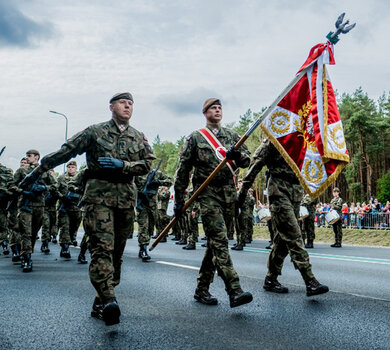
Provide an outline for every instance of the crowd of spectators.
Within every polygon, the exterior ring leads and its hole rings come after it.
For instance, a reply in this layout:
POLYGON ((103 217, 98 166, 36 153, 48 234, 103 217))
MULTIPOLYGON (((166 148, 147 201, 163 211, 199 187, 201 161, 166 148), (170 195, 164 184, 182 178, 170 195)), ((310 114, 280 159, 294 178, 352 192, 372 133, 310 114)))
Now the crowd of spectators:
MULTIPOLYGON (((342 209, 342 218, 343 226, 346 227, 363 229, 367 228, 384 229, 389 229, 390 201, 387 201, 385 205, 384 205, 372 197, 368 202, 357 202, 356 205, 353 201, 349 206, 348 203, 344 203, 342 209)), ((327 226, 325 219, 325 215, 329 212, 330 206, 326 203, 319 203, 316 208, 316 223, 318 227, 327 226)))
MULTIPOLYGON (((343 227, 365 229, 371 228, 378 229, 390 229, 390 201, 388 201, 384 204, 372 197, 369 201, 360 203, 360 202, 355 203, 351 202, 349 206, 348 203, 344 203, 342 209, 342 217, 343 227)), ((322 226, 327 227, 330 226, 326 223, 325 216, 329 211, 330 207, 329 203, 318 203, 316 209, 315 221, 318 228, 322 226)), ((254 220, 255 224, 260 222, 258 213, 261 208, 268 208, 268 204, 261 204, 259 201, 253 210, 254 220)))

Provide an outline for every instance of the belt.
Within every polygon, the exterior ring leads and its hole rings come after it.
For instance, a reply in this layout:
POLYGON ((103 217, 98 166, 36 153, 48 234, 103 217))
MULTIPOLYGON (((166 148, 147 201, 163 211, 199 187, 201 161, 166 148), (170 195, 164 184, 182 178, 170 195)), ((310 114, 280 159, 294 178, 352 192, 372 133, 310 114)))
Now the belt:
MULTIPOLYGON (((233 178, 224 178, 220 179, 214 179, 210 182, 208 186, 217 187, 225 186, 229 185, 234 186, 234 182, 233 178)), ((205 179, 202 181, 198 179, 197 180, 193 180, 194 184, 194 186, 199 186, 207 179, 205 179)))
POLYGON ((116 174, 113 172, 89 172, 87 178, 90 179, 94 179, 103 180, 112 183, 128 183, 128 184, 132 183, 134 178, 132 175, 120 174, 116 174))

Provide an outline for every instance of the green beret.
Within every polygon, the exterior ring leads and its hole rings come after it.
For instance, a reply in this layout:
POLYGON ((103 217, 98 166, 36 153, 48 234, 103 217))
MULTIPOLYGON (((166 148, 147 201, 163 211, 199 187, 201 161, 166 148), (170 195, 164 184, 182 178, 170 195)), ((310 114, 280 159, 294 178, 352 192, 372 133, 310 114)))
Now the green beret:
POLYGON ((26 154, 26 155, 31 154, 40 156, 40 154, 38 150, 34 149, 31 149, 27 151, 26 154))
POLYGON ((130 101, 134 102, 133 97, 130 92, 126 92, 122 93, 118 93, 116 94, 111 98, 109 102, 110 104, 115 101, 118 100, 123 99, 132 100, 130 101))
POLYGON ((215 98, 210 98, 206 100, 203 105, 202 112, 205 113, 211 106, 216 105, 221 105, 221 103, 219 99, 215 98))
POLYGON ((72 165, 77 167, 77 165, 76 161, 72 160, 70 161, 65 165, 67 166, 71 166, 72 165))

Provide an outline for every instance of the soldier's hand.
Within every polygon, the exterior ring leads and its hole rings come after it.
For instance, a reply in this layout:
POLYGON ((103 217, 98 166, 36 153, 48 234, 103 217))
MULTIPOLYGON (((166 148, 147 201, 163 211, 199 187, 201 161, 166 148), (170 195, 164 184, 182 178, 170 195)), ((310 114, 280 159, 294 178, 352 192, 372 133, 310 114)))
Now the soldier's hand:
POLYGON ((234 145, 228 149, 226 153, 226 158, 230 160, 238 161, 241 157, 241 153, 239 149, 234 149, 234 145))
POLYGON ((20 182, 19 187, 23 189, 27 189, 30 185, 37 181, 40 176, 42 172, 42 171, 39 165, 37 168, 36 168, 30 173, 20 182))
POLYGON ((184 206, 185 203, 183 202, 176 202, 174 206, 174 215, 177 219, 178 218, 182 215, 182 210, 184 206))
POLYGON ((124 164, 124 163, 122 160, 110 157, 99 157, 98 160, 99 164, 104 168, 115 169, 119 169, 123 168, 124 164))

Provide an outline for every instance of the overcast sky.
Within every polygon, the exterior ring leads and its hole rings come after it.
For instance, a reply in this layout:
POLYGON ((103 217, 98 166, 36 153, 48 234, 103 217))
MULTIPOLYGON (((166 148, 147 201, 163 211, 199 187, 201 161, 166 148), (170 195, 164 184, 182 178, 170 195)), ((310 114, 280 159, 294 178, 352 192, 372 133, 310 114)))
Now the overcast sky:
MULTIPOLYGON (((390 1, 332 0, 311 1, 215 0, 184 1, 154 0, 111 1, 101 0, 56 1, 46 0, 0 0, 0 147, 7 146, 0 162, 15 170, 26 150, 36 148, 44 155, 59 148, 65 139, 65 118, 48 112, 53 110, 66 114, 69 120, 68 138, 89 125, 110 119, 108 99, 115 93, 129 91, 134 95, 135 103, 131 124, 144 133, 152 143, 158 134, 162 140, 175 141, 205 124, 201 109, 204 99, 211 97, 221 97, 224 110, 224 123, 235 121, 249 108, 254 112, 270 104, 291 80, 306 58, 311 47, 326 40, 325 36, 332 29, 339 14, 346 11, 346 18, 358 24, 349 34, 343 35, 335 48, 336 65, 331 67, 329 71, 334 87, 340 92, 350 93, 360 86, 374 99, 389 91, 390 71, 389 65, 390 1)), ((84 156, 77 159, 84 163, 84 156)))

